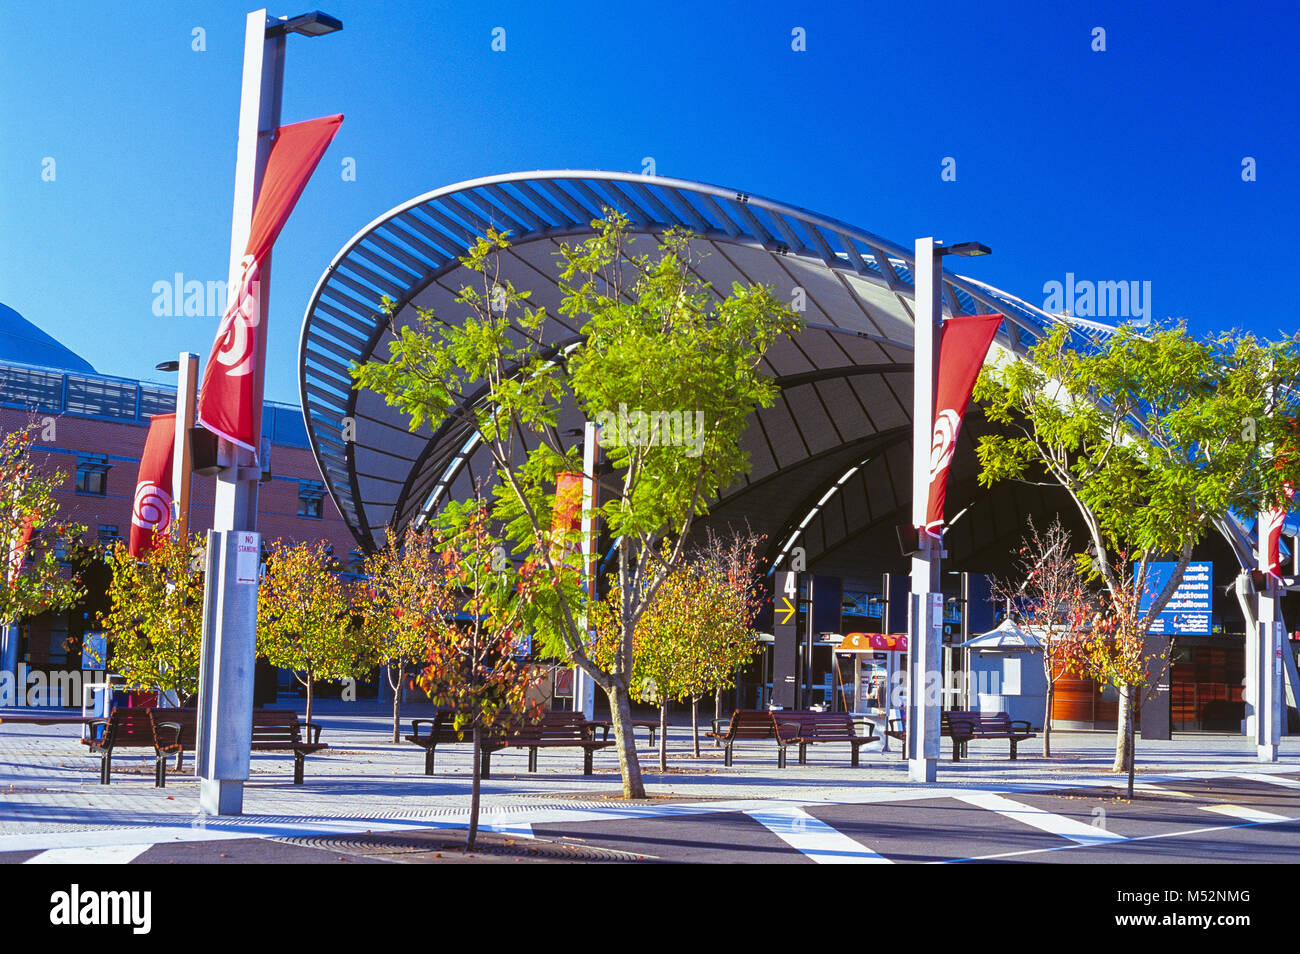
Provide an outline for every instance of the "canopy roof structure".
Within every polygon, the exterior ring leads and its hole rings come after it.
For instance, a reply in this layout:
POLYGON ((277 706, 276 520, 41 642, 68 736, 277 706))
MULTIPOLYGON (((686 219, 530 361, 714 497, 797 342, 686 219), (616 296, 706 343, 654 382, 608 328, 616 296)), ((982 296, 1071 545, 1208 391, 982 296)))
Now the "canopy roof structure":
MULTIPOLYGON (((736 282, 766 284, 785 300, 803 299, 806 330, 772 349, 764 364, 782 390, 775 405, 758 413, 743 440, 754 464, 749 474, 714 500, 699 527, 746 524, 767 535, 769 561, 777 565, 791 545, 804 546, 810 569, 853 577, 900 564, 893 527, 909 520, 913 318, 912 251, 841 221, 734 190, 685 181, 614 172, 550 171, 510 174, 464 182, 421 195, 380 216, 355 235, 330 262, 308 303, 300 337, 300 388, 305 421, 328 491, 363 549, 381 546, 387 532, 419 522, 490 475, 490 460, 463 422, 453 421, 411 433, 403 416, 371 392, 352 390, 348 367, 387 355, 392 332, 379 304, 382 296, 393 300, 397 327, 416 321, 415 308, 431 309, 441 321, 460 321, 466 310, 452 301, 463 285, 482 282, 458 261, 474 238, 491 227, 509 231, 512 245, 501 259, 501 273, 548 310, 544 341, 559 347, 578 338, 578 328, 558 314, 557 249, 593 233, 591 222, 612 207, 629 217, 633 254, 653 249, 666 229, 685 228, 698 236, 698 275, 722 295, 736 282), (344 439, 349 418, 355 440, 344 439)), ((1066 509, 1046 491, 1020 485, 979 490, 972 438, 987 426, 972 408, 959 444, 948 491, 951 528, 945 544, 957 566, 1008 546, 1022 534, 1025 514, 1066 509)), ((998 312, 1006 316, 993 346, 1022 356, 1052 325, 1063 320, 985 283, 944 272, 944 316, 998 312)), ((572 408, 559 426, 566 439, 580 440, 582 420, 572 408)))

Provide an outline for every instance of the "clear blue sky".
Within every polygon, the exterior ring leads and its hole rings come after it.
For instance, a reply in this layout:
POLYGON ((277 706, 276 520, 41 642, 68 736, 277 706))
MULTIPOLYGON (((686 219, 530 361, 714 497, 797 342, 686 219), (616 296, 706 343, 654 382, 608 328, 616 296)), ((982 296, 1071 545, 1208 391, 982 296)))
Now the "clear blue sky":
MULTIPOLYGON (((286 123, 340 111, 347 119, 275 248, 267 398, 297 403, 296 346, 303 310, 323 267, 359 228, 406 198, 461 180, 524 169, 587 168, 641 171, 643 157, 654 157, 658 173, 740 189, 831 215, 906 245, 919 235, 986 242, 995 255, 963 263, 971 274, 1041 305, 1044 283, 1065 278, 1151 281, 1154 317, 1184 316, 1198 332, 1239 326, 1268 336, 1296 328, 1298 272, 1291 230, 1300 205, 1297 91, 1300 4, 1135 4, 738 2, 396 3, 318 0, 346 26, 325 38, 289 37, 283 116, 286 123), (940 181, 942 158, 956 159, 956 182, 940 181), (1242 182, 1242 159, 1257 160, 1257 182, 1242 182), (492 29, 506 29, 506 52, 491 51, 492 29), (1093 27, 1106 29, 1106 52, 1091 50, 1093 27), (793 28, 806 30, 806 52, 791 50, 793 28), (340 176, 345 156, 356 161, 356 182, 340 176)), ((226 279, 244 13, 251 7, 233 3, 22 3, 0 1, 0 299, 108 373, 171 382, 152 365, 184 348, 208 355, 218 318, 155 317, 155 281, 226 279), (55 181, 41 180, 46 156, 55 159, 55 181), (205 30, 205 52, 192 51, 196 26, 205 30)))

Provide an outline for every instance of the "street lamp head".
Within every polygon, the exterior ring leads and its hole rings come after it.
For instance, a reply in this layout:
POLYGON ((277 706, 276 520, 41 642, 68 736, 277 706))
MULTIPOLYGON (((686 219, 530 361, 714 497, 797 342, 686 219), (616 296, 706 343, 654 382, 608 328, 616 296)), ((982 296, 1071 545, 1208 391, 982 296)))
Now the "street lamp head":
POLYGON ((991 254, 991 248, 978 242, 964 242, 949 246, 936 247, 935 252, 939 255, 955 254, 964 257, 973 257, 991 254))
POLYGON ((180 365, 178 360, 170 360, 168 361, 160 362, 155 366, 156 370, 166 372, 175 372, 179 370, 180 365))
POLYGON ((277 37, 289 33, 295 33, 306 36, 321 36, 341 30, 343 25, 338 19, 318 11, 315 11, 290 18, 282 18, 280 22, 268 27, 266 33, 267 38, 277 37))

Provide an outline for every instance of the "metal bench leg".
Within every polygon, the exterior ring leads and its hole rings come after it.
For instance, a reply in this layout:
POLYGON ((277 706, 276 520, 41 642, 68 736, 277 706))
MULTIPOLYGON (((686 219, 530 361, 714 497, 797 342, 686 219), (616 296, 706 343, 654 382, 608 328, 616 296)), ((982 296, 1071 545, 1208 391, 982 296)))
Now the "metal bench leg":
POLYGON ((961 758, 961 753, 962 743, 954 738, 952 746, 952 762, 960 762, 961 758))
POLYGON ((593 775, 593 750, 589 747, 584 746, 584 775, 593 775))
POLYGON ((110 784, 111 762, 111 755, 106 751, 101 757, 101 764, 100 783, 104 785, 110 784))
POLYGON ((778 745, 778 768, 783 769, 786 767, 786 750, 784 745, 778 745))
POLYGON ((155 781, 155 787, 160 788, 165 787, 166 761, 166 754, 160 753, 156 758, 155 781))
POLYGON ((732 764, 732 747, 731 743, 726 743, 724 749, 724 767, 730 767, 732 764))
POLYGON ((851 743, 851 767, 855 767, 859 766, 859 751, 860 745, 851 743))
POLYGON ((435 750, 433 746, 426 748, 425 765, 424 772, 427 776, 431 776, 435 774, 434 768, 435 766, 435 750))
POLYGON ((177 752, 176 763, 175 767, 178 772, 182 770, 183 766, 183 748, 177 752))
POLYGON ((807 765, 806 751, 807 753, 806 744, 800 742, 799 749, 799 765, 807 765))
POLYGON ((1010 760, 1016 760, 1017 756, 1017 740, 1011 738, 1010 743, 1010 760))
POLYGON ((490 759, 491 751, 486 749, 481 752, 480 775, 481 779, 486 779, 490 778, 490 759))
POLYGON ((300 785, 304 783, 305 754, 300 752, 295 751, 294 756, 295 762, 293 784, 300 785))
POLYGON ((537 772, 537 767, 538 751, 537 747, 529 747, 528 768, 528 772, 533 773, 537 772))

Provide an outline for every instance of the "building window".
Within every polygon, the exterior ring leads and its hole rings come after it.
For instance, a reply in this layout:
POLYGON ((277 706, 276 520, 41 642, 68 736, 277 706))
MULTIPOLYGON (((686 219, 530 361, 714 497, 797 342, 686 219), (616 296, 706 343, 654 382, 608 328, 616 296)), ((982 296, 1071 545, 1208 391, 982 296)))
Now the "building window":
POLYGON ((118 529, 118 525, 98 525, 98 541, 106 547, 111 547, 119 538, 118 529))
POLYGON ((299 486, 298 516, 303 517, 321 519, 323 515, 323 508, 324 486, 322 482, 301 480, 299 486))
POLYGON ((100 496, 105 496, 107 492, 107 477, 110 467, 103 455, 80 455, 78 459, 76 478, 76 493, 81 494, 100 496))

